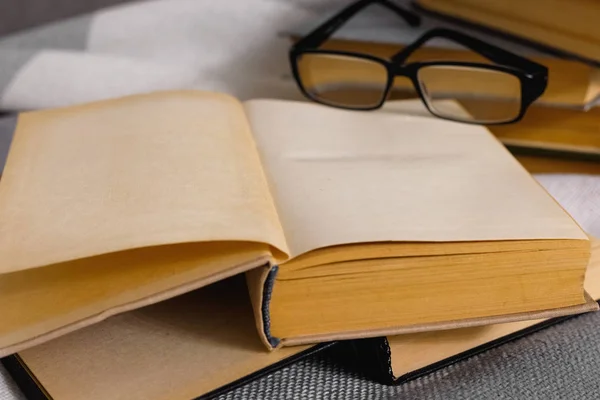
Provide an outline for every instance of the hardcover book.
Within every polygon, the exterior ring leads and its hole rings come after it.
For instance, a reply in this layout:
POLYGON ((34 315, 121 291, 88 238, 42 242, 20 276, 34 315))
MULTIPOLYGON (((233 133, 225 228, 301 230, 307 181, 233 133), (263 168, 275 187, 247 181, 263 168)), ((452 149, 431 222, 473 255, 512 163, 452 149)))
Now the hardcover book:
MULTIPOLYGON (((114 399, 173 400, 208 399, 240 386, 288 364, 326 349, 330 351, 333 359, 358 368, 370 377, 384 384, 401 384, 508 342, 564 321, 573 316, 567 316, 544 320, 523 321, 443 331, 427 332, 327 343, 314 346, 294 346, 266 353, 254 329, 248 296, 243 295, 243 279, 237 276, 174 299, 126 313, 8 357, 1 360, 28 398, 43 400, 59 399, 65 400, 85 398, 91 400, 114 399)), ((595 240, 591 262, 586 273, 585 288, 595 299, 600 299, 600 241, 595 240)))
POLYGON ((511 36, 551 50, 557 50, 562 56, 580 60, 597 67, 600 65, 600 31, 594 17, 600 12, 600 8, 597 2, 586 0, 547 0, 543 1, 493 0, 417 0, 415 4, 424 9, 470 23, 477 27, 495 30, 499 33, 511 36))
POLYGON ((3 364, 29 399, 75 400, 84 398, 90 400, 120 399, 135 400, 183 400, 212 398, 300 359, 330 347, 332 343, 321 344, 314 346, 292 346, 273 352, 266 352, 255 329, 250 300, 246 291, 244 275, 239 275, 160 303, 122 314, 3 359, 3 364))
POLYGON ((166 300, 245 271, 259 334, 267 348, 423 331, 439 330, 566 315, 597 309, 597 304, 583 291, 583 279, 590 257, 590 240, 579 226, 484 127, 389 112, 351 112, 308 103, 268 100, 239 101, 224 94, 186 91, 153 93, 59 109, 29 112, 20 115, 0 185, 0 303, 4 305, 0 327, 0 354, 7 355, 44 342, 121 313, 166 300))
MULTIPOLYGON (((334 350, 339 359, 354 364, 374 379, 386 384, 400 384, 461 361, 485 351, 565 321, 574 316, 565 316, 548 319, 522 321, 459 329, 382 337, 340 342, 334 350)), ((596 300, 600 301, 600 240, 594 239, 592 260, 586 273, 585 288, 596 300)))

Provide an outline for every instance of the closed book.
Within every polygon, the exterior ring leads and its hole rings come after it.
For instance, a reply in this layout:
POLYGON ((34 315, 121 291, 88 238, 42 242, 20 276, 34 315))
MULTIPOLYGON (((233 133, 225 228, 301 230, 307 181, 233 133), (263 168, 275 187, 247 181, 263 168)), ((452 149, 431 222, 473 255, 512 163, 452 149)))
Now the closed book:
POLYGON ((242 102, 228 95, 197 91, 175 91, 139 95, 64 108, 20 114, 0 185, 0 303, 4 305, 0 327, 0 353, 7 356, 130 310, 157 303, 244 272, 260 336, 266 348, 471 326, 572 314, 597 309, 597 305, 583 290, 583 278, 591 254, 588 236, 485 127, 399 113, 339 110, 310 103, 259 99, 242 102))
POLYGON ((501 0, 417 0, 417 4, 424 9, 486 27, 554 49, 558 49, 570 56, 575 56, 591 64, 600 65, 600 30, 596 22, 596 17, 600 11, 600 6, 596 2, 588 0, 558 0, 536 1, 501 0))
POLYGON ((558 157, 594 161, 599 167, 600 155, 600 126, 596 123, 600 118, 600 108, 593 108, 586 112, 574 110, 537 106, 530 108, 525 116, 519 123, 500 126, 489 126, 490 131, 504 144, 510 148, 523 151, 529 150, 530 154, 553 155, 558 157))
MULTIPOLYGON (((400 384, 430 373, 491 349, 567 320, 573 316, 548 319, 516 322, 436 332, 430 332, 374 338, 339 343, 335 349, 336 357, 359 368, 377 381, 387 384, 400 384)), ((595 239, 593 258, 587 271, 585 285, 586 290, 600 302, 600 240, 595 239)))

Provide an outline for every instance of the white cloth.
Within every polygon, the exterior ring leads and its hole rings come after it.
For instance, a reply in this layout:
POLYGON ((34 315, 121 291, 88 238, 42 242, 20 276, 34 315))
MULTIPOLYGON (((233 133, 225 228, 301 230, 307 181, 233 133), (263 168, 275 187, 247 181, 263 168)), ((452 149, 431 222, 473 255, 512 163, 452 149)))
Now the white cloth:
POLYGON ((546 189, 580 225, 588 234, 600 239, 600 176, 586 175, 578 175, 540 174, 535 177, 546 189))
POLYGON ((0 42, 0 88, 0 108, 16 110, 56 107, 149 91, 181 88, 220 91, 232 94, 242 99, 262 96, 292 98, 301 98, 290 75, 287 53, 291 41, 280 33, 291 27, 322 19, 324 10, 338 9, 349 2, 342 0, 155 0, 127 4, 106 9, 84 16, 17 34, 0 42))

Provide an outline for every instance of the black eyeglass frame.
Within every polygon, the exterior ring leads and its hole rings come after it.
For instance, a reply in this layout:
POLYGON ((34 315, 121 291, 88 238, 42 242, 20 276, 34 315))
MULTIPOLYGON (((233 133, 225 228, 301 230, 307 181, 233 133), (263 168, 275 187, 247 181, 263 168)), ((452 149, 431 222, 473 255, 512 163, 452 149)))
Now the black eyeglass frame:
POLYGON ((356 14, 371 4, 379 4, 396 13, 411 26, 417 26, 421 23, 419 16, 396 5, 389 0, 359 0, 342 10, 309 33, 291 47, 289 54, 293 76, 301 92, 308 98, 316 102, 343 109, 367 111, 380 108, 385 102, 392 88, 394 79, 398 76, 406 77, 412 81, 415 90, 428 110, 434 115, 445 119, 474 124, 499 125, 517 122, 521 120, 529 106, 544 93, 547 86, 548 72, 546 67, 528 59, 454 30, 439 28, 433 29, 425 33, 414 42, 395 54, 388 60, 367 54, 344 51, 318 49, 322 44, 336 31, 356 14), (521 92, 520 110, 514 118, 508 120, 484 122, 459 119, 439 114, 430 105, 419 80, 419 71, 426 67, 453 67, 487 69, 493 71, 514 75, 520 82, 521 92), (387 81, 380 102, 374 106, 357 107, 340 105, 326 102, 314 96, 304 87, 298 66, 298 59, 305 54, 315 54, 352 57, 375 62, 383 66, 387 72, 387 81), (440 61, 404 63, 415 51, 434 38, 443 38, 453 41, 466 47, 495 63, 490 64, 456 61, 440 61))

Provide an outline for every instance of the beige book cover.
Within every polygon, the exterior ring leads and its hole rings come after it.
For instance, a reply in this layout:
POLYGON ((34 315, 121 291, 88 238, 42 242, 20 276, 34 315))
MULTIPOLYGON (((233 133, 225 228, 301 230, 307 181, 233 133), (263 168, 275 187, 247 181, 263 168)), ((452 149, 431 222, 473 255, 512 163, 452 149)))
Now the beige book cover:
POLYGON ((275 352, 266 352, 255 329, 250 300, 246 291, 244 277, 239 275, 163 302, 119 315, 19 353, 2 361, 28 396, 41 396, 54 400, 86 399, 93 400, 118 399, 137 400, 187 400, 214 396, 327 347, 327 345, 289 347, 275 352))
POLYGON ((146 94, 60 109, 21 113, 0 185, 0 303, 4 306, 0 326, 0 355, 10 354, 99 322, 111 316, 166 300, 246 271, 259 331, 267 348, 342 338, 359 337, 570 314, 598 308, 583 291, 583 279, 589 256, 589 239, 571 217, 549 196, 485 128, 395 113, 357 113, 305 103, 265 100, 242 102, 224 94, 187 91, 146 94), (428 306, 433 295, 460 284, 463 289, 447 295, 455 303, 443 310, 428 306), (409 278, 423 290, 407 296, 399 282, 409 278), (454 266, 444 281, 427 281, 436 269, 454 266))

